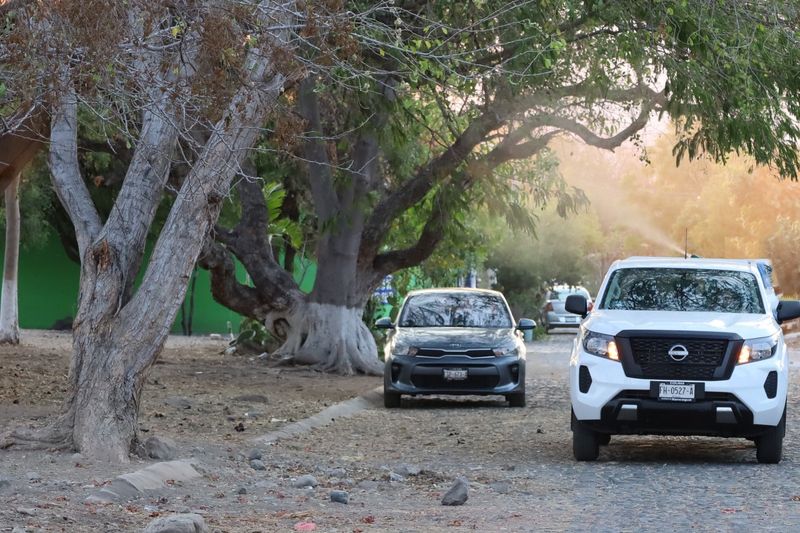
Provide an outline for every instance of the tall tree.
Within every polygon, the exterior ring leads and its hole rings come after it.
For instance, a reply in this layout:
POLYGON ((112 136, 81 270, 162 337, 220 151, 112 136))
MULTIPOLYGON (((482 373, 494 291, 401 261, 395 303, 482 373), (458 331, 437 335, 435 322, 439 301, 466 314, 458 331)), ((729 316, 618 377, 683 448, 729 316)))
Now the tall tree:
POLYGON ((2 293, 0 297, 0 343, 13 344, 19 344, 18 280, 18 265, 20 241, 20 209, 19 190, 20 174, 18 173, 11 184, 7 186, 4 193, 6 222, 5 246, 2 293))
POLYGON ((146 373, 159 354, 181 302, 196 259, 209 228, 213 226, 231 183, 296 65, 291 60, 298 14, 292 1, 220 2, 69 0, 56 3, 18 2, 7 18, 0 44, 2 82, 6 90, 6 108, 23 104, 46 109, 50 116, 49 159, 52 183, 75 228, 81 264, 80 294, 73 332, 73 349, 66 402, 59 418, 44 429, 18 429, 4 436, 0 445, 76 449, 94 458, 126 461, 137 436, 137 409, 146 373), (78 136, 81 113, 93 114, 110 133, 124 135, 134 150, 123 183, 108 216, 103 220, 92 202, 80 171, 78 136), (190 163, 147 265, 142 265, 144 245, 158 205, 164 193, 170 168, 179 162, 190 163), (134 279, 142 266, 145 270, 140 287, 134 291, 134 279))
POLYGON ((306 182, 316 221, 315 255, 319 269, 313 292, 305 296, 278 263, 268 243, 263 197, 256 183, 240 183, 241 219, 234 228, 216 228, 216 243, 208 243, 202 262, 212 273, 212 289, 218 301, 241 313, 264 321, 284 342, 277 355, 338 372, 382 372, 373 340, 360 318, 368 296, 386 274, 425 261, 447 233, 453 214, 482 205, 504 204, 500 191, 512 191, 526 181, 536 196, 552 194, 568 206, 576 197, 558 186, 544 186, 541 176, 526 176, 516 161, 544 156, 550 139, 564 134, 608 151, 636 138, 654 113, 667 113, 679 119, 681 134, 676 146, 676 155, 692 157, 704 152, 722 160, 730 150, 745 150, 762 162, 774 162, 786 175, 796 175, 800 105, 794 97, 800 83, 795 1, 689 3, 684 0, 603 2, 568 0, 545 2, 490 0, 482 2, 400 2, 396 4, 350 4, 356 15, 367 19, 346 43, 373 79, 352 81, 347 70, 310 70, 304 82, 286 98, 304 132, 298 147, 291 152, 306 182), (391 240, 407 244, 392 249, 387 238, 403 226, 404 213, 422 208, 428 218, 412 235, 391 240), (232 255, 242 261, 254 284, 248 287, 235 281, 232 255))

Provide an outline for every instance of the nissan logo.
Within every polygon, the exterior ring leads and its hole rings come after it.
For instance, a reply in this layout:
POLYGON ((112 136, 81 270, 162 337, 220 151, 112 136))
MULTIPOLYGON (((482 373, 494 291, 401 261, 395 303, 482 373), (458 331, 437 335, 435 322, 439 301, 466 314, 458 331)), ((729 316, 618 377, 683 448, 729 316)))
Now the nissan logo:
POLYGON ((674 361, 679 362, 683 361, 690 354, 685 346, 678 344, 676 344, 669 349, 668 354, 674 361))

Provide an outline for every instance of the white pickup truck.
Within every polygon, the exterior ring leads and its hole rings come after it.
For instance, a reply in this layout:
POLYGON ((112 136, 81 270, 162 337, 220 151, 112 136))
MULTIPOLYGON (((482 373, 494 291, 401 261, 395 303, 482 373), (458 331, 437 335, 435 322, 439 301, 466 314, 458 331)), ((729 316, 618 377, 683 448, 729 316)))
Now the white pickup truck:
POLYGON ((758 260, 655 258, 622 259, 611 266, 601 286, 592 313, 588 313, 585 299, 577 295, 568 297, 565 309, 583 317, 570 360, 570 387, 574 457, 579 461, 596 460, 600 448, 615 434, 705 435, 748 438, 756 442, 758 462, 779 463, 785 431, 788 376, 787 351, 779 323, 800 317, 800 301, 775 301, 768 269, 758 260))

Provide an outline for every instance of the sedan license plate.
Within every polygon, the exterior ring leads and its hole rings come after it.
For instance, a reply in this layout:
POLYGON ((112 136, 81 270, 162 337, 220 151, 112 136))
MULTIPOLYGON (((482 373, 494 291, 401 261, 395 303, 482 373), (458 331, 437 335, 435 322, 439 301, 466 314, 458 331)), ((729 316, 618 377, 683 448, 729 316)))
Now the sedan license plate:
POLYGON ((695 383, 673 382, 658 382, 658 399, 661 400, 687 402, 694 401, 696 398, 695 383))
POLYGON ((452 381, 457 381, 466 380, 468 377, 468 369, 443 369, 443 376, 445 380, 452 381))

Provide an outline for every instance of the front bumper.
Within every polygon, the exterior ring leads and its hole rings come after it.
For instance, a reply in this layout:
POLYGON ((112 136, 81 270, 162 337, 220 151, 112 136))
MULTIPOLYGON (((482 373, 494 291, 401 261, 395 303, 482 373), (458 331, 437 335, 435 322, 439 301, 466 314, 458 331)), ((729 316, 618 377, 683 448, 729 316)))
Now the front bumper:
POLYGON ((611 433, 643 433, 689 435, 753 436, 779 424, 785 409, 788 384, 786 345, 781 344, 777 354, 768 360, 735 366, 729 379, 709 381, 686 380, 695 383, 702 383, 705 393, 703 398, 687 403, 658 401, 651 392, 651 381, 666 381, 626 377, 621 363, 586 353, 576 338, 570 362, 570 398, 576 419, 596 429, 611 433), (771 398, 764 385, 772 371, 777 377, 775 393, 771 398), (591 377, 591 385, 582 392, 579 380, 581 372, 591 377))
POLYGON ((471 357, 459 355, 447 355, 440 357, 410 356, 393 356, 387 360, 384 375, 384 390, 398 393, 415 395, 438 394, 454 394, 499 395, 525 392, 525 359, 517 356, 493 357, 471 357), (459 369, 467 370, 467 380, 449 380, 444 377, 444 369, 454 370, 459 369))

